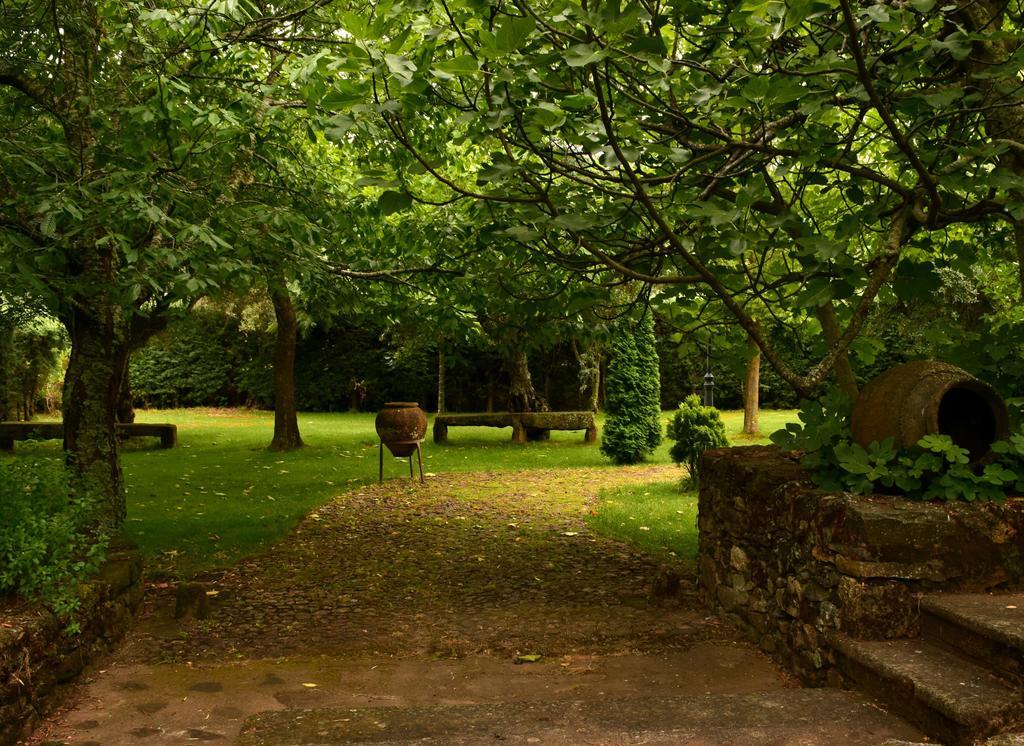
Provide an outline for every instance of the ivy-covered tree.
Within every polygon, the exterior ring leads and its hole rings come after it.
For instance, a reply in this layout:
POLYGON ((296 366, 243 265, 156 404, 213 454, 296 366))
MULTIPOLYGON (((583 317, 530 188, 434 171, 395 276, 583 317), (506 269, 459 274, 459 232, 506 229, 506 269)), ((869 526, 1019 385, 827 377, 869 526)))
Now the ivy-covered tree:
POLYGON ((602 434, 601 451, 618 464, 638 463, 655 450, 661 441, 660 392, 658 357, 655 347, 654 323, 651 311, 645 310, 638 322, 625 316, 613 325, 607 378, 606 421, 602 434))

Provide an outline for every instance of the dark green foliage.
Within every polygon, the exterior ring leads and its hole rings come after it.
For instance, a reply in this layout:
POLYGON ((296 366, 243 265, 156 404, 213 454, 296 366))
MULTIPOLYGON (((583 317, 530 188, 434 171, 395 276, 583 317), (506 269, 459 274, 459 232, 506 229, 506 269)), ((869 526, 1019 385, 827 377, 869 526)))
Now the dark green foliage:
MULTIPOLYGON (((661 405, 665 410, 674 408, 689 395, 702 392, 706 368, 706 354, 707 332, 691 333, 676 332, 672 324, 673 310, 660 309, 657 330, 661 377, 661 405), (660 321, 664 310, 665 322, 660 321)), ((737 326, 715 326, 712 333, 711 369, 715 379, 715 405, 724 410, 742 408, 744 387, 749 346, 745 333, 737 326)), ((810 365, 811 357, 807 350, 812 336, 803 330, 795 330, 780 324, 765 324, 764 330, 773 345, 795 367, 802 369, 810 365)), ((799 398, 769 365, 763 363, 761 367, 760 392, 760 407, 768 409, 795 409, 799 398)))
MULTIPOLYGON (((243 322, 234 311, 208 306, 172 323, 131 358, 131 384, 137 405, 149 407, 233 406, 244 405, 270 409, 273 405, 272 331, 243 322)), ((298 341, 296 357, 296 397, 300 411, 375 411, 388 400, 418 401, 423 408, 434 409, 437 399, 437 349, 429 344, 404 344, 370 321, 355 321, 311 328, 298 341)), ((450 411, 485 411, 490 398, 496 409, 503 409, 508 383, 501 356, 491 350, 468 346, 447 349, 447 403, 450 411)), ((586 392, 580 392, 579 367, 568 344, 530 356, 536 384, 557 410, 587 409, 586 392)))
POLYGON ((618 464, 630 464, 640 462, 657 447, 661 440, 660 407, 660 382, 653 319, 650 312, 645 312, 639 323, 625 317, 614 325, 610 347, 610 359, 607 376, 606 423, 602 434, 601 451, 618 464))
POLYGON ((65 331, 56 320, 50 317, 39 315, 20 319, 15 323, 7 323, 6 318, 0 317, 0 420, 14 418, 30 420, 41 405, 46 385, 54 376, 60 376, 59 362, 62 351, 68 346, 65 331))
POLYGON ((724 425, 716 408, 703 406, 698 396, 692 393, 679 406, 667 428, 668 439, 676 441, 670 448, 670 456, 676 464, 685 464, 689 473, 689 481, 695 486, 699 484, 699 467, 701 456, 706 450, 727 447, 728 442, 724 425))
POLYGON ((0 461, 0 561, 0 596, 13 593, 44 603, 62 620, 69 620, 79 604, 78 583, 98 568, 105 554, 108 538, 96 529, 97 499, 71 494, 68 488, 68 476, 64 467, 56 460, 37 461, 20 459, 0 461))
POLYGON ((850 427, 850 403, 840 393, 832 391, 819 401, 804 401, 800 413, 800 423, 792 423, 770 437, 784 449, 804 452, 800 462, 811 471, 814 482, 821 488, 867 494, 879 491, 900 493, 913 500, 976 501, 1001 500, 1010 492, 1021 493, 1024 489, 1024 433, 1015 434, 1008 440, 993 444, 996 460, 983 466, 970 466, 968 451, 956 445, 946 435, 928 435, 911 448, 897 449, 892 438, 863 447, 853 442, 850 427))
POLYGON ((225 316, 201 312, 194 314, 176 326, 173 333, 158 335, 147 347, 133 355, 130 370, 132 389, 136 398, 148 406, 171 407, 186 405, 225 405, 231 402, 232 383, 238 374, 241 352, 239 342, 245 341, 235 322, 225 316))

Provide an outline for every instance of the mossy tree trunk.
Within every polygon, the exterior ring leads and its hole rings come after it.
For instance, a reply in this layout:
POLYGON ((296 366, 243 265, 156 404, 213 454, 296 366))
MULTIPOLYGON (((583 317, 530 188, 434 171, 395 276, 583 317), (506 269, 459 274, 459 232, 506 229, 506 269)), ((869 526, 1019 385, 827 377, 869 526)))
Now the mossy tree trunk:
POLYGON ((509 393, 509 411, 516 412, 534 412, 549 411, 549 405, 542 395, 535 389, 529 368, 527 352, 519 348, 511 357, 508 362, 508 366, 510 378, 509 393))
POLYGON ((754 341, 749 339, 750 355, 747 361, 743 400, 744 406, 744 412, 743 433, 752 436, 759 434, 759 393, 761 356, 760 349, 754 341))
POLYGON ((298 323, 293 301, 287 288, 282 281, 271 284, 270 293, 277 324, 274 358, 274 395, 275 409, 274 432, 269 449, 276 451, 289 451, 301 448, 303 444, 298 427, 295 391, 295 363, 298 329, 298 323))
POLYGON ((438 353, 438 379, 437 402, 437 414, 444 414, 446 411, 446 368, 443 348, 439 348, 438 353))
POLYGON ((12 353, 14 331, 13 327, 6 324, 0 324, 0 421, 8 420, 11 416, 10 411, 12 393, 10 389, 10 373, 13 366, 12 353))
MULTIPOLYGON (((515 352, 509 363, 510 382, 509 393, 509 411, 516 412, 544 412, 550 409, 547 401, 534 387, 528 364, 528 357, 525 351, 521 349, 515 352)), ((525 431, 526 439, 530 441, 543 440, 549 436, 549 431, 540 429, 526 427, 525 431)))
MULTIPOLYGON (((851 401, 856 401, 859 395, 859 388, 847 352, 843 351, 837 358, 834 366, 833 373, 840 388, 851 401)), ((817 316, 822 329, 825 340, 829 347, 835 347, 839 344, 842 333, 835 312, 833 302, 829 300, 817 308, 817 316)))
MULTIPOLYGON (((81 233, 67 249, 73 260, 74 288, 61 313, 71 341, 71 351, 63 389, 64 448, 71 472, 72 490, 97 496, 103 502, 103 519, 116 528, 123 525, 126 515, 126 501, 115 426, 115 413, 128 346, 128 328, 123 308, 118 304, 115 291, 120 264, 115 241, 100 242, 106 229, 99 224, 81 233)), ((103 169, 97 162, 94 102, 94 85, 99 63, 97 54, 102 35, 95 6, 92 2, 71 3, 61 9, 64 55, 57 71, 63 95, 55 100, 69 153, 80 183, 90 184, 103 169)))
POLYGON ((126 330, 120 309, 95 298, 88 306, 84 297, 64 317, 71 341, 71 351, 63 389, 64 448, 72 476, 73 489, 100 496, 104 501, 104 518, 113 526, 122 526, 126 516, 126 502, 115 427, 115 414, 127 352, 126 330))

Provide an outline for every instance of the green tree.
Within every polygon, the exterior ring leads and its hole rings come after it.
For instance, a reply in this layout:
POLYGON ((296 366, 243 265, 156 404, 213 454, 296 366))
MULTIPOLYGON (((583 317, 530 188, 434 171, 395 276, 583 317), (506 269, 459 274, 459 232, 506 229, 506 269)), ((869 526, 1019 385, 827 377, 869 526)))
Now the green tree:
POLYGON ((847 0, 830 3, 744 3, 738 6, 699 0, 683 4, 562 2, 554 5, 517 0, 483 6, 474 2, 417 4, 416 18, 375 14, 345 26, 369 53, 365 80, 373 83, 374 103, 337 107, 339 118, 376 118, 410 154, 415 168, 427 171, 458 195, 507 206, 502 218, 509 234, 550 261, 587 273, 603 267, 631 280, 700 290, 724 306, 782 378, 801 394, 810 394, 834 368, 851 394, 856 382, 844 359, 899 264, 984 262, 985 247, 951 249, 944 239, 955 226, 1016 222, 1021 216, 1022 93, 1018 76, 1024 57, 1020 25, 1000 4, 973 3, 852 6, 847 0), (811 365, 797 370, 770 341, 749 306, 760 299, 818 319, 828 345, 811 365), (417 120, 426 108, 445 110, 425 126, 417 120))
POLYGON ((601 452, 619 464, 630 464, 640 462, 656 448, 661 441, 660 394, 658 359, 655 344, 653 315, 646 309, 637 323, 625 315, 614 325, 610 345, 610 358, 607 377, 606 422, 602 433, 601 452))

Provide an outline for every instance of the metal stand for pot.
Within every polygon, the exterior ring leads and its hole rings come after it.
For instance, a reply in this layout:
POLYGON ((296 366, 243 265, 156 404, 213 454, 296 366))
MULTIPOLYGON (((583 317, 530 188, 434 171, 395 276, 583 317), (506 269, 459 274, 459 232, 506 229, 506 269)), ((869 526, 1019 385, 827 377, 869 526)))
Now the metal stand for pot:
MULTIPOLYGON (((420 475, 420 482, 425 483, 422 458, 421 440, 396 443, 393 445, 407 445, 414 446, 418 462, 420 475)), ((382 440, 379 443, 379 482, 383 483, 384 450, 385 446, 382 440)), ((415 479, 412 457, 412 452, 411 450, 408 457, 409 459, 410 479, 415 479)))

